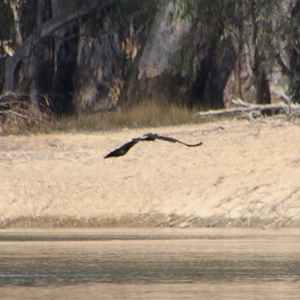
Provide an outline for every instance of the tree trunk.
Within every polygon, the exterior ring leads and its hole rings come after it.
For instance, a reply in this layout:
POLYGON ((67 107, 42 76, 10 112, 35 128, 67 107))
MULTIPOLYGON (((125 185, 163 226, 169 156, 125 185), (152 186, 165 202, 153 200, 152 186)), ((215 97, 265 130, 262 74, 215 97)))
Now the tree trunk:
POLYGON ((201 64, 198 76, 192 88, 192 95, 191 100, 192 106, 195 106, 201 109, 219 109, 224 108, 223 93, 229 77, 234 67, 235 57, 233 53, 230 49, 226 49, 222 48, 215 50, 211 49, 208 54, 206 58, 201 62, 201 64))
POLYGON ((256 92, 257 94, 256 99, 256 103, 261 104, 270 104, 271 102, 271 98, 269 84, 267 77, 267 76, 264 70, 262 70, 262 62, 264 61, 265 57, 260 53, 259 52, 257 43, 259 42, 257 41, 258 35, 258 26, 256 18, 257 10, 256 0, 252 0, 251 4, 252 4, 251 10, 252 16, 253 35, 254 57, 254 62, 253 71, 256 78, 256 92))
MULTIPOLYGON (((38 100, 37 98, 39 93, 37 84, 38 78, 38 71, 41 64, 42 54, 41 55, 42 50, 42 46, 39 42, 38 44, 34 45, 29 59, 27 69, 28 67, 28 77, 31 82, 30 87, 30 98, 31 102, 40 116, 38 100)), ((44 0, 37 0, 35 4, 36 5, 35 10, 36 27, 34 30, 33 36, 34 40, 39 40, 41 36, 43 23, 42 17, 44 12, 44 0)))
POLYGON ((208 108, 217 109, 224 108, 224 104, 223 93, 229 77, 233 69, 235 60, 235 56, 230 49, 225 50, 219 49, 213 61, 211 70, 206 87, 206 90, 204 95, 204 99, 205 103, 209 103, 209 105, 204 108, 210 107, 208 108), (222 59, 218 59, 219 56, 222 59))
MULTIPOLYGON (((53 87, 51 97, 54 112, 59 115, 67 115, 74 112, 73 98, 74 86, 74 78, 77 64, 79 23, 76 19, 55 31, 53 63, 54 67, 53 82, 53 87)), ((53 18, 55 18, 61 14, 66 13, 71 10, 75 10, 78 3, 74 1, 74 2, 51 0, 52 14, 53 18)))
POLYGON ((234 51, 236 59, 235 61, 234 72, 234 98, 238 98, 242 99, 243 98, 242 94, 241 73, 241 59, 243 44, 243 21, 242 10, 240 6, 240 1, 236 0, 235 10, 234 17, 235 25, 234 46, 234 51))
POLYGON ((268 80, 264 72, 263 75, 262 73, 258 79, 257 77, 257 103, 260 104, 270 104, 271 102, 271 97, 270 93, 269 84, 268 80))
POLYGON ((243 99, 242 92, 241 75, 241 58, 239 54, 236 58, 236 60, 234 68, 234 98, 236 98, 243 99))
POLYGON ((257 91, 256 103, 261 104, 270 104, 271 102, 271 97, 269 85, 269 81, 268 81, 266 73, 262 70, 261 69, 261 62, 263 59, 256 48, 255 54, 255 58, 254 73, 256 77, 256 93, 257 91))
POLYGON ((19 47, 23 42, 23 39, 21 29, 21 13, 20 9, 21 7, 21 3, 18 1, 9 1, 9 3, 13 12, 15 26, 16 42, 19 47))

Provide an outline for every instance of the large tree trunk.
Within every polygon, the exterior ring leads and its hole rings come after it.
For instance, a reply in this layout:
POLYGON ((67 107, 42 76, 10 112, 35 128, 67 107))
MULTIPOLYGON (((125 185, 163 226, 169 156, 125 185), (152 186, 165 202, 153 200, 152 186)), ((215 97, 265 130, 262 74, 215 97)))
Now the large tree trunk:
POLYGON ((265 59, 264 55, 260 53, 259 54, 258 45, 258 26, 256 18, 257 14, 257 5, 255 0, 251 0, 251 7, 253 32, 253 36, 254 58, 254 62, 253 71, 256 78, 256 92, 257 94, 256 99, 256 103, 261 104, 267 104, 271 103, 271 98, 269 84, 267 77, 267 76, 264 70, 262 70, 262 64, 265 59))
MULTIPOLYGON (((37 112, 39 112, 39 106, 37 97, 39 93, 38 86, 38 73, 40 66, 42 62, 42 45, 39 43, 33 47, 30 58, 27 62, 27 67, 28 73, 27 77, 30 81, 30 99, 37 112)), ((43 23, 44 4, 44 0, 37 0, 35 3, 35 12, 36 26, 34 29, 33 36, 34 40, 39 40, 41 36, 43 23)))
POLYGON ((256 93, 257 91, 256 103, 261 104, 270 104, 271 102, 271 97, 269 83, 266 73, 262 70, 261 69, 261 63, 263 59, 259 53, 258 55, 258 51, 256 48, 255 54, 255 58, 254 73, 256 77, 256 93))
POLYGON ((102 16, 99 11, 95 14, 95 18, 83 21, 80 26, 77 61, 77 71, 75 77, 76 84, 73 97, 74 107, 77 112, 94 112, 104 110, 108 110, 114 108, 117 104, 124 80, 125 59, 125 55, 121 48, 121 41, 117 29, 113 30, 112 21, 108 16, 101 22, 98 16, 102 16), (83 35, 87 35, 91 38, 87 39, 83 35))
MULTIPOLYGON (((74 110, 73 102, 74 82, 74 78, 76 69, 78 44, 79 24, 79 20, 75 20, 55 31, 54 37, 53 62, 54 69, 53 80, 53 88, 51 92, 51 98, 54 112, 59 115, 66 115, 72 113, 74 110)), ((53 19, 62 14, 72 10, 76 10, 78 3, 72 2, 52 0, 51 2, 53 19)))
POLYGON ((234 45, 234 52, 236 59, 234 67, 234 79, 235 83, 234 88, 234 98, 238 98, 242 99, 243 98, 242 94, 241 73, 241 60, 243 45, 243 17, 242 13, 241 4, 239 0, 236 0, 234 18, 235 24, 234 45))
MULTIPOLYGON (((149 34, 141 53, 130 72, 120 101, 122 105, 127 107, 145 101, 152 101, 160 103, 178 102, 182 102, 180 99, 182 94, 179 90, 180 88, 178 84, 180 80, 179 76, 172 76, 172 67, 170 60, 174 54, 179 48, 183 37, 188 33, 191 26, 191 22, 187 20, 183 20, 179 18, 170 19, 170 15, 176 14, 177 5, 171 1, 162 1, 159 5, 158 10, 153 21, 149 34)), ((183 101, 187 101, 186 97, 182 97, 183 101)), ((182 93, 186 96, 185 92, 182 93)))
POLYGON ((233 69, 235 61, 235 56, 230 49, 224 50, 224 48, 216 50, 212 48, 209 52, 206 58, 202 61, 198 76, 193 86, 192 90, 191 105, 199 108, 206 109, 219 109, 224 108, 223 93, 229 77, 233 69))
POLYGON ((23 42, 23 38, 21 28, 21 3, 18 1, 9 1, 9 3, 13 12, 15 28, 16 40, 17 45, 20 46, 23 42))

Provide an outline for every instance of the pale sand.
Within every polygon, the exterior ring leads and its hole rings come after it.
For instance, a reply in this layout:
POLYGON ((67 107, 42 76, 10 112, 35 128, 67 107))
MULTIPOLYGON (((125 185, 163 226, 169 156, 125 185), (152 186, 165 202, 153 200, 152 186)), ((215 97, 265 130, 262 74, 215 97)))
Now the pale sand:
POLYGON ((125 130, 118 132, 16 136, 0 137, 0 227, 95 227, 130 226, 141 227, 150 226, 201 227, 205 226, 228 227, 263 227, 267 228, 288 227, 300 227, 300 128, 298 124, 272 119, 266 119, 259 122, 237 121, 225 121, 200 125, 147 129, 125 130), (151 131, 175 137, 188 143, 204 142, 202 146, 191 148, 162 141, 139 143, 124 156, 118 158, 102 159, 105 154, 133 138, 151 131))

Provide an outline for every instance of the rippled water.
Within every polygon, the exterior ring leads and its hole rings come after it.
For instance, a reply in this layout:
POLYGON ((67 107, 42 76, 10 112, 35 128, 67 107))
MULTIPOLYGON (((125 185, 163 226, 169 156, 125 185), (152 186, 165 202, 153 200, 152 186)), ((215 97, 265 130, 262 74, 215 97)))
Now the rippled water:
POLYGON ((15 299, 22 295, 22 299, 96 299, 300 299, 300 230, 261 231, 255 230, 231 230, 211 229, 179 230, 175 229, 147 230, 140 229, 128 230, 114 229, 110 230, 79 230, 23 231, 7 230, 0 231, 0 299, 15 299))

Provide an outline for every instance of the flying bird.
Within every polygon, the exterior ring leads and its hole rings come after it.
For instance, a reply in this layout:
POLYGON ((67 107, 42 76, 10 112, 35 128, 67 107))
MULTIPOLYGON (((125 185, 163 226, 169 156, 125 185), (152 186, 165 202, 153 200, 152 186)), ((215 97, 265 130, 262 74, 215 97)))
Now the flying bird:
POLYGON ((202 145, 202 141, 196 144, 188 144, 174 138, 165 136, 159 135, 155 133, 148 133, 141 136, 143 137, 134 138, 120 147, 107 154, 104 158, 117 157, 125 155, 131 148, 139 142, 142 141, 154 141, 157 139, 170 142, 173 143, 179 143, 184 145, 188 147, 194 147, 202 145))

